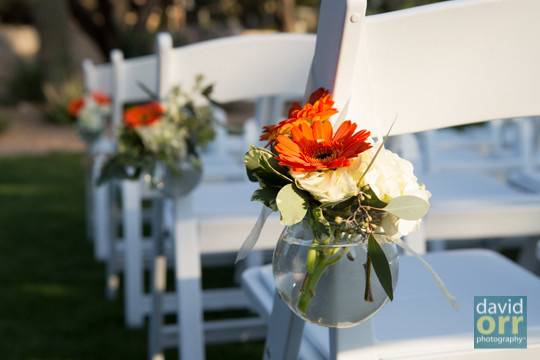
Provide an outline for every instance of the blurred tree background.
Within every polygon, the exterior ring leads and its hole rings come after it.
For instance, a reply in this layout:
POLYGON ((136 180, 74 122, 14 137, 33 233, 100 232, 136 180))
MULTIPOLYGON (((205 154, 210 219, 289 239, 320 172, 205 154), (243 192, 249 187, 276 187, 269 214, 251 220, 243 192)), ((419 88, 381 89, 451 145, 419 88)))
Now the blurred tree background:
MULTIPOLYGON (((107 61, 110 51, 115 48, 121 49, 127 58, 152 53, 155 32, 168 31, 173 34, 176 46, 213 38, 254 31, 315 32, 319 0, 46 0, 0 0, 0 104, 15 104, 22 101, 43 104, 50 120, 58 122, 69 121, 63 110, 66 100, 81 92, 80 62, 87 57, 98 63, 107 61)), ((437 0, 370 0, 368 10, 370 14, 385 12, 430 3, 437 0)))

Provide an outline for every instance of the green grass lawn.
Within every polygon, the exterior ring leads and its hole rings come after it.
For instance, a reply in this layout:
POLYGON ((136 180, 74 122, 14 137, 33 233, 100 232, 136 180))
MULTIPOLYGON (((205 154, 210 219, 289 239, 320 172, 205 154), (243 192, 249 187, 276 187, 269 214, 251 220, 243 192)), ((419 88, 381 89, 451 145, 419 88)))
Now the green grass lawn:
MULTIPOLYGON (((104 266, 94 260, 91 243, 85 239, 84 192, 84 162, 81 154, 54 154, 45 156, 25 156, 0 159, 0 359, 146 359, 146 330, 127 330, 123 323, 123 310, 121 298, 110 302, 104 298, 104 266)), ((221 345, 207 348, 207 359, 259 359, 262 353, 262 342, 221 345)), ((176 357, 175 352, 171 351, 167 353, 168 360, 176 357)), ((204 280, 209 283, 216 282, 211 276, 204 280)))

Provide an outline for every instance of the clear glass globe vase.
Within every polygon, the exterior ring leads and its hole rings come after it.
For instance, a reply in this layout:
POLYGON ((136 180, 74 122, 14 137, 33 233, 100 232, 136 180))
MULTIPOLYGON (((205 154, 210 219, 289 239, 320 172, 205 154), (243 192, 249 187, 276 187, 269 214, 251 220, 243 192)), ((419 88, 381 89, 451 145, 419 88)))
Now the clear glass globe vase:
POLYGON ((165 197, 181 197, 191 192, 202 181, 202 168, 199 163, 196 163, 192 161, 180 161, 176 163, 175 169, 171 169, 163 164, 161 163, 156 164, 153 173, 147 177, 150 185, 160 191, 165 197))
MULTIPOLYGON (((351 327, 372 316, 388 301, 388 297, 378 279, 372 266, 367 266, 367 239, 359 235, 336 240, 329 244, 324 244, 314 238, 310 227, 303 222, 285 228, 274 251, 273 262, 273 272, 277 290, 281 298, 294 313, 309 322, 328 327, 351 327)), ((380 245, 389 263, 393 288, 395 288, 398 275, 398 252, 395 244, 383 241, 380 245)))

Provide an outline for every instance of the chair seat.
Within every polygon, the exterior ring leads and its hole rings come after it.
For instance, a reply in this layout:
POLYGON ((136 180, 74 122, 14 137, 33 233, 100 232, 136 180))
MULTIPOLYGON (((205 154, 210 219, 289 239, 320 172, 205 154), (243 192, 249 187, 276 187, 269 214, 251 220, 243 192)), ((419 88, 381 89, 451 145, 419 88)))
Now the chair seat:
MULTIPOLYGON (((459 304, 458 311, 452 308, 435 284, 430 274, 414 257, 406 256, 401 257, 398 283, 394 301, 386 305, 372 320, 376 345, 371 349, 355 350, 358 358, 367 351, 384 351, 385 358, 408 355, 410 356, 440 351, 444 351, 443 347, 448 345, 448 349, 468 351, 473 348, 473 310, 474 296, 513 295, 527 296, 528 347, 540 346, 540 308, 534 305, 540 303, 540 279, 496 253, 486 250, 458 250, 424 255, 425 257, 444 280, 447 286, 456 297, 459 304), (437 341, 430 345, 430 340, 444 338, 446 341, 437 341)), ((244 287, 248 296, 254 303, 255 309, 267 318, 271 312, 274 293, 273 278, 270 266, 246 270, 243 276, 244 287)), ((307 323, 301 348, 301 356, 306 359, 327 358, 329 353, 329 342, 328 329, 307 323)))
POLYGON ((535 195, 512 186, 499 180, 493 176, 468 172, 443 172, 424 176, 421 180, 432 193, 430 212, 426 221, 426 228, 428 239, 462 239, 495 237, 536 235, 540 233, 540 224, 537 220, 540 216, 540 195, 535 195), (456 231, 456 224, 467 224, 460 231, 456 231))
MULTIPOLYGON (((258 203, 250 201, 251 195, 258 185, 245 181, 231 181, 229 182, 201 183, 192 194, 193 211, 199 226, 200 252, 207 253, 237 252, 256 221, 262 205, 258 203)), ((283 225, 280 224, 278 214, 273 214, 268 218, 257 243, 255 249, 260 250, 273 248, 283 229, 283 225)), ((165 218, 166 223, 170 226, 174 222, 172 218, 165 218)), ((165 216, 171 216, 173 211, 165 211, 165 216)))

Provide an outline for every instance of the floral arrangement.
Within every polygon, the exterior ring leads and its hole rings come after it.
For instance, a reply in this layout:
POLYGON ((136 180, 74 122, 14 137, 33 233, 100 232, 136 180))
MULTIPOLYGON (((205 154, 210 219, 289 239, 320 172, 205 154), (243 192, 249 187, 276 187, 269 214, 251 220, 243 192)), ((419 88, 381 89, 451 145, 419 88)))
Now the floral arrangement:
MULTIPOLYGON (((265 207, 255 227, 240 251, 238 259, 243 258, 256 241, 270 210, 279 212, 281 223, 290 226, 303 222, 312 231, 313 243, 306 257, 306 272, 297 306, 304 313, 315 291, 318 281, 327 268, 344 256, 351 256, 347 247, 338 248, 316 246, 362 242, 367 248, 367 259, 364 265, 367 279, 370 271, 374 270, 388 297, 393 300, 392 278, 389 264, 381 247, 387 241, 406 246, 399 238, 408 234, 415 229, 428 210, 430 194, 414 175, 412 164, 384 147, 384 140, 373 141, 368 130, 358 129, 356 123, 339 118, 334 127, 329 119, 338 113, 330 93, 324 89, 317 89, 303 106, 294 103, 288 114, 288 118, 276 124, 264 127, 260 140, 268 142, 266 147, 251 147, 245 156, 245 164, 250 181, 258 182, 259 187, 252 196, 252 200, 262 202, 265 207)), ((364 296, 366 302, 372 301, 371 286, 367 280, 364 296)))
POLYGON ((151 177, 164 168, 180 177, 182 171, 179 163, 189 163, 196 167, 201 168, 198 151, 208 145, 215 135, 212 102, 210 98, 213 86, 204 84, 202 77, 197 77, 191 93, 184 92, 179 86, 174 87, 162 103, 155 101, 131 107, 124 112, 123 122, 117 132, 117 150, 104 164, 97 183, 102 183, 112 178, 136 179, 143 173, 151 177))
POLYGON ((81 137, 88 142, 91 142, 97 139, 103 132, 106 128, 108 119, 111 113, 111 99, 106 95, 99 92, 93 92, 85 97, 79 97, 69 102, 67 110, 70 116, 77 119, 77 128, 81 137))

